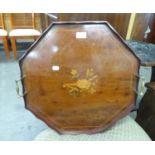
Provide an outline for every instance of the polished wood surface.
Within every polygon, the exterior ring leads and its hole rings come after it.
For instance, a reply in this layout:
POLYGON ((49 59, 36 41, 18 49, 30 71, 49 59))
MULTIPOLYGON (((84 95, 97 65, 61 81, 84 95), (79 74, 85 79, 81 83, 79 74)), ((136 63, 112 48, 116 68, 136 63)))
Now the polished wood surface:
MULTIPOLYGON (((0 39, 2 39, 4 47, 4 51, 6 56, 6 59, 9 59, 10 57, 9 49, 8 40, 8 36, 1 36, 0 34, 0 39)), ((4 14, 2 13, 0 13, 0 29, 5 29, 4 16, 4 14)))
POLYGON ((127 114, 132 109, 136 99, 137 77, 139 70, 139 61, 132 51, 124 42, 108 23, 104 22, 78 22, 74 23, 56 23, 51 26, 20 60, 20 65, 24 97, 26 107, 38 117, 47 123, 51 127, 62 133, 93 133, 103 131, 109 127, 120 118, 127 114))
POLYGON ((147 88, 148 88, 147 91, 142 99, 139 109, 137 113, 137 117, 136 120, 140 126, 144 129, 151 138, 153 140, 155 140, 155 82, 151 82, 146 84, 147 88))
POLYGON ((148 88, 153 90, 154 92, 155 90, 155 81, 153 82, 147 83, 146 85, 148 88))
POLYGON ((152 42, 151 43, 155 44, 155 13, 154 15, 154 19, 152 23, 151 33, 149 34, 148 38, 148 42, 152 42))
POLYGON ((153 13, 138 13, 137 12, 135 21, 134 23, 132 32, 131 36, 131 40, 135 40, 149 42, 155 43, 155 38, 152 37, 154 37, 153 34, 155 30, 154 23, 155 25, 155 14, 153 13), (146 38, 144 37, 145 35, 145 33, 148 27, 150 28, 150 34, 149 32, 146 38))
POLYGON ((43 24, 43 29, 44 31, 46 25, 46 29, 49 24, 55 21, 107 21, 118 31, 121 36, 125 39, 127 32, 129 22, 130 18, 130 13, 53 13, 51 14, 57 17, 57 19, 53 17, 54 18, 42 14, 42 21, 45 21, 41 23, 43 24))
POLYGON ((4 18, 4 16, 1 12, 0 14, 0 28, 5 29, 4 18))

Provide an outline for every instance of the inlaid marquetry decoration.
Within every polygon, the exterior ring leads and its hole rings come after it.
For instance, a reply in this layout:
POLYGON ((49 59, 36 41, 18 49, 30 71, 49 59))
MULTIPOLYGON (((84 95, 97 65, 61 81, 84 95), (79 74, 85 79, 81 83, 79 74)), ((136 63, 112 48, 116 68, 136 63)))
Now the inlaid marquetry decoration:
MULTIPOLYGON (((80 133, 91 134, 105 131, 120 119, 129 114, 133 108, 136 100, 139 69, 140 60, 135 55, 109 23, 105 22, 90 21, 88 22, 54 22, 25 54, 20 60, 21 80, 23 88, 23 95, 25 103, 25 107, 31 111, 36 116, 45 122, 48 126, 62 134, 78 134, 80 133)), ((19 91, 17 88, 17 94, 19 91)))
POLYGON ((67 89, 69 94, 72 96, 79 96, 80 94, 84 94, 88 93, 92 94, 96 92, 95 86, 96 86, 98 76, 95 74, 93 69, 91 68, 89 69, 87 69, 85 73, 84 77, 80 76, 80 75, 76 69, 72 69, 70 73, 71 75, 71 79, 74 81, 69 83, 64 83, 62 87, 67 89))

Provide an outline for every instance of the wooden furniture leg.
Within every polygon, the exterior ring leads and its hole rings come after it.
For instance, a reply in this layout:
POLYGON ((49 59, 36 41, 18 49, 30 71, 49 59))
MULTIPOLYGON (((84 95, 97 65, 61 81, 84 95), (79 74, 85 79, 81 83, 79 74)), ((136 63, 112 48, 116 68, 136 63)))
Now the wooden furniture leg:
POLYGON ((155 80, 155 66, 152 66, 152 71, 151 82, 154 82, 155 80))
POLYGON ((155 82, 151 82, 147 84, 146 85, 148 89, 141 101, 139 109, 137 112, 137 116, 136 120, 139 125, 146 131, 153 141, 154 139, 155 141, 155 82))
POLYGON ((36 41, 39 37, 40 36, 34 36, 34 41, 36 41))
POLYGON ((2 40, 3 40, 4 50, 6 55, 6 59, 9 59, 10 58, 10 54, 9 49, 7 37, 3 37, 2 40))
POLYGON ((12 48, 15 61, 17 57, 17 52, 16 41, 14 37, 10 37, 12 48))

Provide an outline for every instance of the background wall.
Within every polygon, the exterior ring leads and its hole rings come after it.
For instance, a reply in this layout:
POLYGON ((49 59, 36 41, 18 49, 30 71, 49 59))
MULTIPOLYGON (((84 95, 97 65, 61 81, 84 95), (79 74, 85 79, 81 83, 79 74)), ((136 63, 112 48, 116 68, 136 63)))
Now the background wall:
POLYGON ((42 14, 41 17, 43 22, 42 27, 43 30, 51 23, 55 21, 78 21, 87 20, 85 21, 93 20, 100 21, 107 20, 120 34, 125 40, 129 31, 129 26, 133 27, 132 28, 129 40, 135 40, 148 42, 155 43, 155 14, 151 13, 147 13, 135 14, 135 19, 130 22, 132 13, 103 13, 101 14, 97 13, 93 14, 87 13, 58 13, 56 14, 51 14, 57 16, 57 19, 46 16, 48 15, 42 14), (145 33, 148 27, 150 27, 149 28, 151 32, 149 34, 148 32, 147 38, 144 38, 145 33))
MULTIPOLYGON (((47 17, 43 17, 41 18, 46 18, 47 22, 47 24, 46 26, 50 24, 51 22, 56 21, 108 21, 125 39, 127 31, 130 18, 130 14, 122 13, 105 13, 107 14, 96 13, 92 14, 88 13, 58 13, 53 15, 57 16, 57 20, 53 19, 55 18, 47 17)), ((44 26, 43 29, 45 29, 45 25, 42 26, 44 26)), ((42 16, 44 16, 43 14, 42 16)), ((46 14, 45 16, 47 16, 46 14)))
MULTIPOLYGON (((147 13, 135 14, 134 19, 131 20, 131 18, 133 14, 129 13, 58 13, 50 14, 56 16, 57 18, 50 17, 46 14, 41 13, 37 13, 36 15, 35 13, 35 19, 36 29, 40 30, 41 32, 45 30, 49 25, 51 23, 55 21, 103 21, 105 20, 109 22, 118 32, 124 39, 128 38, 129 40, 146 41, 145 42, 155 43, 155 14, 151 13, 147 13), (146 36, 145 33, 147 31, 149 32, 146 36), (130 33, 129 35, 129 31, 131 31, 130 33)), ((5 26, 8 31, 10 31, 11 27, 10 26, 10 15, 9 13, 5 13, 4 15, 5 19, 5 26)))

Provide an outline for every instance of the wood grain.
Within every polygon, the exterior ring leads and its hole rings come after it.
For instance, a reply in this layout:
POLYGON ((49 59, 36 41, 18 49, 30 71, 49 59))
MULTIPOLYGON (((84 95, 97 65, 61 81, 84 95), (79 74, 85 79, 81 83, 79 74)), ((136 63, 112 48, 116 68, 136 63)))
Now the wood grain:
POLYGON ((35 20, 34 13, 11 13, 10 16, 11 27, 12 29, 25 28, 30 28, 35 29, 35 20))
POLYGON ((62 133, 93 133, 102 131, 109 127, 120 118, 130 111, 135 103, 136 95, 137 80, 136 76, 139 70, 139 61, 128 46, 123 41, 115 31, 105 22, 73 22, 69 23, 55 23, 44 33, 37 43, 33 45, 20 61, 21 75, 25 77, 23 81, 23 92, 27 92, 27 95, 24 97, 27 108, 32 111, 35 115, 46 122, 51 127, 62 133), (86 32, 86 38, 76 38, 76 32, 86 32), (76 69, 77 76, 72 76, 76 69), (70 87, 64 87, 65 84, 69 84, 70 87), (94 91, 90 91, 93 87, 94 91), (88 73, 88 70, 93 71, 88 73), (73 88, 73 93, 70 92, 73 88), (96 82, 94 79, 95 75, 96 82))
MULTIPOLYGON (((26 28, 31 29, 35 29, 35 14, 33 13, 11 13, 10 15, 11 29, 26 29, 24 28, 28 29, 26 28)), ((31 36, 10 36, 10 39, 12 47, 13 54, 15 61, 17 58, 17 53, 16 40, 19 39, 34 39, 34 40, 38 38, 38 35, 32 35, 34 36, 29 35, 31 36)))
POLYGON ((155 138, 155 82, 151 82, 146 84, 147 88, 148 88, 147 91, 142 99, 139 109, 137 113, 137 117, 136 120, 140 126, 144 129, 154 142, 155 138))
POLYGON ((155 39, 154 37, 153 39, 153 31, 155 31, 155 28, 153 24, 154 24, 155 18, 155 14, 151 13, 137 13, 133 28, 131 36, 131 39, 134 40, 149 42, 153 42, 155 39), (151 29, 151 32, 149 33, 147 38, 144 38, 145 31, 146 31, 148 27, 151 29))
MULTIPOLYGON (((9 47, 8 40, 8 36, 1 36, 0 34, 0 38, 2 41, 4 46, 4 50, 6 57, 6 59, 9 59, 10 58, 9 47)), ((2 13, 0 13, 0 29, 5 29, 4 16, 4 14, 2 13)))
POLYGON ((59 18, 55 19, 50 17, 49 16, 47 20, 43 14, 42 16, 43 26, 43 30, 45 30, 45 26, 44 23, 48 23, 47 25, 55 21, 108 21, 119 33, 123 38, 125 38, 127 33, 128 26, 130 18, 130 13, 56 13, 58 14, 54 14, 59 18))

